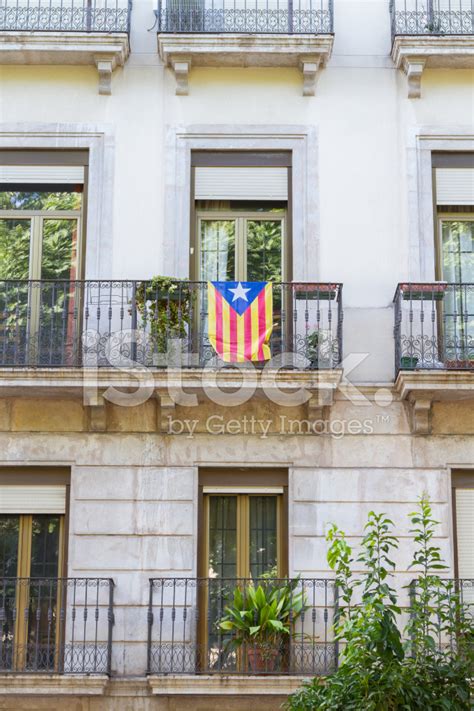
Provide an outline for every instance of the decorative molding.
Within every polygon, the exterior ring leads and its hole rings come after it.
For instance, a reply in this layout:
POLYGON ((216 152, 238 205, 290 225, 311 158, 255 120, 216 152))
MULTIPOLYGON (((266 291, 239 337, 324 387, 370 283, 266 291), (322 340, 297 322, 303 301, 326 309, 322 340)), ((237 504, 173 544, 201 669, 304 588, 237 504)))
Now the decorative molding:
POLYGON ((97 279, 112 274, 113 238, 113 196, 115 145, 114 126, 107 124, 83 123, 40 123, 18 122, 16 123, 0 123, 0 148, 17 149, 87 149, 89 153, 88 188, 87 221, 85 226, 87 238, 85 273, 85 279, 97 279))
POLYGON ((96 56, 95 61, 99 76, 99 94, 104 95, 111 95, 112 72, 115 68, 116 64, 114 60, 110 58, 100 56, 96 56))
POLYGON ((93 432, 105 432, 107 428, 107 417, 106 402, 102 393, 98 393, 93 402, 87 404, 87 408, 89 412, 89 429, 93 432))
POLYGON ((78 697, 85 696, 103 696, 109 683, 108 677, 104 675, 85 675, 31 674, 26 675, 9 673, 0 675, 0 697, 17 695, 32 696, 30 697, 49 695, 73 695, 78 697))
POLYGON ((316 56, 310 62, 310 57, 300 63, 303 75, 303 96, 314 96, 315 94, 316 84, 321 61, 321 56, 316 56))
POLYGON ((0 32, 0 64, 92 65, 97 67, 99 75, 99 94, 107 95, 111 93, 111 75, 116 67, 124 65, 130 53, 129 39, 127 33, 106 34, 102 33, 40 32, 0 32))
POLYGON ((411 430, 413 434, 422 435, 427 435, 431 434, 432 399, 412 396, 409 401, 411 406, 411 430))
POLYGON ((191 57, 182 57, 180 58, 170 57, 170 63, 174 72, 176 81, 176 94, 181 96, 188 95, 189 91, 189 84, 188 79, 191 66, 191 57))
POLYGON ((474 67, 474 36, 470 35, 460 36, 449 35, 437 36, 398 36, 394 38, 391 55, 393 61, 396 67, 404 71, 408 80, 408 98, 421 98, 421 78, 425 68, 464 69, 470 69, 474 67))
POLYGON ((421 80, 426 61, 427 60, 421 59, 405 58, 403 62, 403 70, 407 76, 408 86, 408 98, 421 98, 421 80))
POLYGON ((249 695, 258 696, 287 696, 296 690, 306 678, 301 676, 275 676, 203 675, 176 675, 156 676, 150 675, 148 680, 152 695, 211 695, 232 695, 241 697, 249 695))
POLYGON ((314 96, 316 79, 320 69, 326 65, 332 53, 333 41, 332 35, 302 35, 234 34, 230 33, 210 34, 163 33, 158 35, 158 49, 160 57, 166 66, 170 67, 174 72, 177 84, 176 94, 185 96, 188 92, 188 75, 191 66, 232 67, 299 67, 303 74, 303 96, 314 96))
POLYGON ((431 282, 435 280, 435 246, 433 237, 434 231, 432 151, 474 151, 474 132, 471 125, 454 125, 452 126, 415 126, 409 128, 406 139, 406 161, 408 193, 406 197, 408 210, 409 251, 406 269, 407 280, 414 282, 423 281, 431 282))
POLYGON ((169 273, 181 278, 189 278, 189 243, 191 192, 191 150, 287 150, 292 152, 292 229, 293 251, 301 257, 293 264, 293 280, 318 281, 320 277, 319 240, 320 230, 319 213, 318 135, 316 127, 295 125, 274 125, 266 127, 253 125, 207 125, 168 126, 166 136, 165 187, 164 199, 163 260, 160 266, 164 273, 169 273))
POLYGON ((174 415, 176 407, 175 401, 171 398, 169 394, 165 392, 157 394, 157 402, 159 406, 159 412, 157 418, 157 423, 159 423, 159 430, 162 434, 168 432, 169 426, 168 417, 174 415))

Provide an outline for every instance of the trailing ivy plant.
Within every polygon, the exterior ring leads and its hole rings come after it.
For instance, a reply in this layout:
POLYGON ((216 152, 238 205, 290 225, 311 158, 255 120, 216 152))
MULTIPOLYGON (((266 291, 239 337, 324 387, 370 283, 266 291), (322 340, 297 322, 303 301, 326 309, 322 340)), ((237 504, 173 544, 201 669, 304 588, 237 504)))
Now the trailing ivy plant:
POLYGON ((402 612, 397 593, 389 582, 396 567, 392 556, 399 544, 393 533, 393 522, 383 514, 369 513, 360 552, 356 559, 343 531, 333 525, 326 536, 329 544, 328 562, 335 575, 340 604, 335 616, 334 633, 341 650, 341 660, 338 670, 326 679, 316 678, 290 697, 285 707, 289 711, 462 711, 474 708, 469 682, 474 675, 474 628, 473 617, 462 603, 458 583, 440 577, 439 573, 446 569, 438 547, 433 542, 437 524, 433 518, 429 501, 423 497, 417 511, 410 515, 415 549, 411 566, 418 578, 408 589, 411 600, 409 621, 402 633, 402 612), (353 576, 354 563, 363 570, 362 575, 353 576))
POLYGON ((142 282, 137 286, 134 297, 135 306, 141 318, 141 325, 144 328, 148 327, 157 353, 166 353, 172 339, 180 339, 186 337, 190 316, 190 301, 191 295, 189 287, 186 283, 171 277, 156 276, 148 281, 142 282))

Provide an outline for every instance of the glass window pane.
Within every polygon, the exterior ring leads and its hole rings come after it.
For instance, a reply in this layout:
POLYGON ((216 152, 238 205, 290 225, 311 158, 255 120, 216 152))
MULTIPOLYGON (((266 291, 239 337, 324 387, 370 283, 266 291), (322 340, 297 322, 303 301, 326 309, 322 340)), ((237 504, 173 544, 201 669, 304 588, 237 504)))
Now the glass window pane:
POLYGON ((29 279, 29 264, 31 233, 31 219, 4 218, 0 218, 0 280, 6 280, 29 279))
POLYGON ((247 220, 247 281, 269 281, 276 282, 281 281, 282 275, 282 220, 247 220))
POLYGON ((253 578, 264 576, 276 577, 278 573, 277 546, 277 496, 250 496, 250 571, 253 578))
POLYGON ((13 644, 15 628, 16 588, 15 580, 18 570, 18 554, 20 518, 16 515, 0 515, 0 570, 2 577, 0 588, 0 609, 4 618, 0 621, 0 670, 8 670, 12 668, 13 660, 13 644))
POLYGON ((41 279, 58 279, 75 280, 77 276, 77 269, 78 225, 77 220, 65 219, 45 219, 43 222, 41 279))
POLYGON ((13 577, 17 576, 18 556, 19 532, 19 515, 6 515, 2 514, 0 517, 0 571, 2 577, 13 577))
POLYGON ((208 574, 210 578, 223 577, 236 577, 237 571, 237 496, 211 496, 210 500, 209 513, 209 569, 208 574))
POLYGON ((443 301, 444 356, 447 361, 451 361, 454 366, 474 359, 474 285, 474 228, 474 220, 443 220, 441 224, 442 252, 442 275, 444 280, 459 285, 448 289, 443 301))
POLYGON ((0 191, 0 210, 81 210, 82 196, 80 192, 73 191, 61 192, 39 191, 0 191))
POLYGON ((206 281, 222 281, 233 280, 235 275, 235 220, 202 220, 200 224, 200 246, 201 252, 200 279, 206 281))
POLYGON ((56 515, 34 515, 32 522, 32 539, 31 562, 31 577, 56 577, 58 574, 60 521, 60 516, 56 515))

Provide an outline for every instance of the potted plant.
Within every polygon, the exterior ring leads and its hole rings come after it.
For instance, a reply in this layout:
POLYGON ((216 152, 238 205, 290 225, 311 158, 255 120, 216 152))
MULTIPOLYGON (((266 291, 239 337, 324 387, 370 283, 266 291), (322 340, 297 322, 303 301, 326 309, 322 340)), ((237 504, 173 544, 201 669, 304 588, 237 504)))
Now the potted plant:
POLYGON ((406 370, 415 369, 417 365, 419 360, 418 356, 401 356, 400 361, 400 365, 401 369, 406 370))
POLYGON ((243 587, 235 587, 233 594, 233 602, 225 608, 224 615, 217 623, 219 630, 233 634, 227 647, 242 649, 251 671, 256 673, 274 671, 277 660, 282 651, 286 640, 290 638, 293 624, 306 608, 304 590, 297 590, 298 578, 281 584, 275 581, 264 581, 255 588, 253 581, 243 587))
POLYGON ((141 327, 149 325, 151 338, 157 353, 167 353, 171 340, 185 338, 189 321, 190 301, 191 295, 189 285, 183 281, 170 277, 156 276, 149 280, 139 283, 134 293, 134 303, 138 313, 141 317, 141 327))
POLYGON ((442 300, 447 289, 448 285, 446 282, 438 282, 434 283, 404 283, 399 285, 403 295, 403 300, 414 301, 421 301, 442 300))

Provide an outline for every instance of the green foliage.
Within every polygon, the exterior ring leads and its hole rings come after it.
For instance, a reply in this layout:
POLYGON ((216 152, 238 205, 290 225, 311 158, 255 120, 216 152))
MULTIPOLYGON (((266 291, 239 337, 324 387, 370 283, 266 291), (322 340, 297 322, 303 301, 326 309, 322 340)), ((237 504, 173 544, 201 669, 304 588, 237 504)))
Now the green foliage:
POLYGON ((292 626, 306 608, 304 590, 297 590, 298 578, 282 584, 277 582, 267 581, 261 582, 256 588, 252 582, 243 588, 235 587, 233 594, 233 602, 225 608, 224 615, 216 624, 221 631, 233 633, 228 645, 238 647, 244 644, 254 645, 265 653, 271 653, 278 645, 280 638, 290 635, 292 626))
POLYGON ((135 294, 135 301, 136 307, 141 317, 141 324, 143 328, 149 323, 151 337, 158 353, 166 353, 171 339, 185 338, 186 334, 186 328, 189 323, 190 302, 191 294, 188 286, 183 282, 171 277, 155 276, 151 280, 141 283, 137 288, 135 294))
POLYGON ((397 538, 392 535, 393 523, 383 514, 370 513, 357 563, 365 571, 357 579, 352 572, 354 561, 351 548, 342 531, 333 525, 326 536, 329 544, 328 562, 336 577, 341 603, 335 617, 334 631, 341 648, 341 659, 339 669, 325 680, 316 678, 290 697, 286 705, 287 711, 466 711, 474 707, 469 682, 474 674, 474 621, 462 603, 458 582, 440 578, 438 572, 445 569, 438 547, 433 544, 437 523, 433 518, 429 501, 422 497, 418 511, 410 514, 415 550, 411 567, 419 576, 409 588, 411 600, 410 617, 402 638, 401 610, 397 594, 388 581, 396 567, 391 557, 398 544, 397 538))

